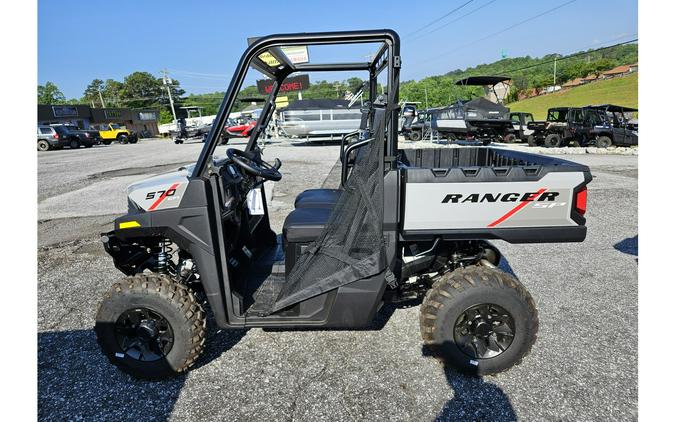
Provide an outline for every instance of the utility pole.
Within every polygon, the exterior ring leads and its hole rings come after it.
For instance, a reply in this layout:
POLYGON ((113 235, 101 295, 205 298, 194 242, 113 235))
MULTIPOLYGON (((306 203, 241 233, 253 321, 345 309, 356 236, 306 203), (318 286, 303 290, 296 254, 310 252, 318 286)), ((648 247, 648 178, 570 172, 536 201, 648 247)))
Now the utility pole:
POLYGON ((555 91, 556 83, 557 62, 557 56, 558 55, 554 56, 554 65, 553 82, 553 91, 555 91))
POLYGON ((101 102, 102 108, 105 108, 106 107, 104 102, 100 88, 101 87, 98 87, 98 91, 100 100, 101 102))
POLYGON ((171 80, 168 76, 168 74, 167 70, 163 70, 162 72, 163 76, 163 84, 166 86, 170 103, 171 108, 174 119, 174 124, 177 120, 177 117, 175 111, 174 105, 171 93, 170 85, 172 81, 171 80))

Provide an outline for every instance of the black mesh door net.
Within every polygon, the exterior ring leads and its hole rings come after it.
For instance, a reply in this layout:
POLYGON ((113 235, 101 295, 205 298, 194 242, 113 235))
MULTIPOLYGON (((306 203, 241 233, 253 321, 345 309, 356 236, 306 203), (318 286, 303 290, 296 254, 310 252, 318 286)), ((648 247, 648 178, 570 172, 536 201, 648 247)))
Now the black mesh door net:
POLYGON ((385 107, 375 106, 373 124, 373 140, 358 150, 353 170, 345 183, 344 190, 334 208, 322 233, 299 258, 292 270, 286 277, 286 281, 273 307, 273 312, 349 283, 378 274, 385 270, 385 250, 382 230, 383 212, 383 161, 385 130, 385 107))

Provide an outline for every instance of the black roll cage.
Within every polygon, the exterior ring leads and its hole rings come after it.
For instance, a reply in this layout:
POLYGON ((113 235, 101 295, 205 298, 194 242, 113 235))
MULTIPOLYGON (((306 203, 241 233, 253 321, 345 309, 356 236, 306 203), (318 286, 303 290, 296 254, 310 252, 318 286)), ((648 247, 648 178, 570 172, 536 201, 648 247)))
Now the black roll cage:
POLYGON ((250 151, 256 147, 258 137, 265 128, 274 109, 281 82, 294 72, 335 71, 369 71, 369 95, 372 100, 377 97, 377 77, 384 68, 388 68, 387 89, 388 138, 386 142, 386 155, 392 157, 397 153, 398 114, 400 59, 400 39, 395 31, 387 29, 377 30, 283 34, 271 35, 256 39, 252 42, 241 57, 220 107, 191 176, 191 178, 203 178, 206 174, 212 156, 245 77, 249 66, 254 68, 274 80, 271 92, 264 105, 259 119, 259 123, 252 132, 245 150, 250 151), (280 46, 374 43, 383 42, 370 62, 314 64, 293 64, 283 51, 280 46), (280 64, 275 67, 271 67, 258 57, 263 52, 269 52, 280 64))

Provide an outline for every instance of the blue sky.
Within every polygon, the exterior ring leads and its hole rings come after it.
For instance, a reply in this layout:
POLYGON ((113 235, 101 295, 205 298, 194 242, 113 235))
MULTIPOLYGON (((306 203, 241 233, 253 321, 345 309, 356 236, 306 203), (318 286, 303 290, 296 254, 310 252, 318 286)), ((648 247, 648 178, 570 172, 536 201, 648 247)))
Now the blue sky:
MULTIPOLYGON (((79 97, 93 78, 122 80, 125 75, 138 70, 159 75, 160 70, 167 68, 189 94, 224 90, 249 37, 274 33, 386 28, 396 29, 402 39, 402 80, 417 79, 500 59, 503 52, 510 57, 527 55, 538 56, 554 52, 563 54, 637 38, 637 0, 578 0, 519 26, 511 26, 566 3, 570 0, 477 0, 415 1, 386 0, 382 1, 348 0, 334 1, 192 1, 118 0, 114 2, 75 0, 38 0, 38 83, 55 82, 68 98, 79 97), (460 6, 459 10, 442 19, 443 15, 460 6)), ((368 46, 342 48, 335 52, 336 59, 349 58, 360 60, 368 53, 368 46)), ((312 60, 325 59, 327 54, 309 52, 312 60)), ((325 75, 326 79, 345 79, 347 75, 325 75)))

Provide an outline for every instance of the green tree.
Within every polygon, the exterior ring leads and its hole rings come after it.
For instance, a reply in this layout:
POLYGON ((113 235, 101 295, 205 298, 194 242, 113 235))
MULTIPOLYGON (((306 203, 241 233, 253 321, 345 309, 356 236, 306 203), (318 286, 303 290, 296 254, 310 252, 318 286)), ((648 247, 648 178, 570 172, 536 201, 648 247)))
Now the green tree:
POLYGON ((157 103, 162 95, 162 85, 158 79, 148 72, 134 72, 124 78, 123 86, 121 92, 121 97, 126 107, 139 108, 148 107, 157 103))
POLYGON ((104 81, 100 79, 94 79, 87 87, 84 92, 82 98, 83 102, 88 103, 98 104, 101 108, 105 105, 101 103, 99 92, 103 91, 105 87, 104 81))
POLYGON ((171 111, 166 109, 160 109, 160 124, 172 123, 173 119, 173 115, 171 111))
POLYGON ((122 93, 124 86, 124 84, 118 81, 111 79, 106 79, 104 87, 102 91, 104 101, 107 107, 122 107, 123 105, 121 101, 122 99, 122 93))
POLYGON ((48 81, 43 85, 38 85, 37 92, 37 100, 38 104, 63 104, 66 100, 64 95, 54 83, 48 81))

